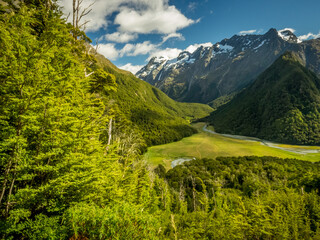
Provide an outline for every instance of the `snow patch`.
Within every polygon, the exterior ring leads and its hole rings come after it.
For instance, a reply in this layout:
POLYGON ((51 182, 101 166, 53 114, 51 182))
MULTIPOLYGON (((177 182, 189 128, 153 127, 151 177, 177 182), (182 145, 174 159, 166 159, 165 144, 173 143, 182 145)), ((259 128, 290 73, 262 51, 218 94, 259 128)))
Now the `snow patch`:
POLYGON ((154 59, 154 63, 161 63, 169 59, 166 58, 164 57, 157 57, 154 59))
POLYGON ((253 42, 251 40, 247 39, 246 43, 243 45, 249 45, 253 42))
POLYGON ((158 76, 158 81, 162 80, 161 79, 161 78, 163 71, 161 71, 160 74, 159 78, 158 76))
POLYGON ((234 48, 232 46, 228 45, 222 45, 218 44, 217 47, 221 49, 221 52, 231 52, 234 48))
POLYGON ((186 61, 186 63, 191 64, 193 64, 194 63, 196 59, 190 59, 186 61))
POLYGON ((268 40, 264 40, 256 47, 252 49, 256 50, 264 45, 267 41, 268 40))

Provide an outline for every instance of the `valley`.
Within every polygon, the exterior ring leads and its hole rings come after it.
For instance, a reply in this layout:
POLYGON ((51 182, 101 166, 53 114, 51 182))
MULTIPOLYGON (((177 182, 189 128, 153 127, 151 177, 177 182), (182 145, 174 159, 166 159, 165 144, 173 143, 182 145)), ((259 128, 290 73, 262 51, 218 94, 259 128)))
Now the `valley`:
POLYGON ((270 156, 282 158, 292 158, 314 162, 319 161, 320 157, 320 153, 316 153, 320 148, 315 146, 303 146, 293 145, 275 144, 268 141, 268 145, 263 144, 252 137, 251 140, 247 139, 237 139, 233 137, 223 135, 204 131, 205 123, 197 123, 192 125, 200 132, 189 137, 183 139, 177 142, 150 147, 144 156, 144 159, 154 167, 160 164, 164 165, 166 169, 171 169, 171 162, 179 158, 188 159, 215 158, 219 156, 229 157, 234 156, 270 156))

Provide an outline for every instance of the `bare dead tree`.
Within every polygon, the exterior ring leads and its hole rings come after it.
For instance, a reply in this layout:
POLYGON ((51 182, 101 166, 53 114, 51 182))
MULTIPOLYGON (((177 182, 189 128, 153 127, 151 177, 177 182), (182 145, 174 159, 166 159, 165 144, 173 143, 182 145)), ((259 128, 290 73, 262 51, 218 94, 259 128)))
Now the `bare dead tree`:
POLYGON ((195 211, 197 210, 196 197, 196 187, 195 178, 193 178, 192 176, 190 177, 192 182, 192 187, 194 188, 192 188, 193 204, 193 210, 195 211))
POLYGON ((108 141, 107 145, 109 146, 111 144, 112 134, 112 118, 110 118, 109 124, 108 137, 108 141))
POLYGON ((94 2, 90 4, 86 7, 83 7, 83 1, 85 0, 73 0, 73 25, 74 29, 73 36, 76 40, 77 36, 77 31, 78 31, 82 28, 86 29, 85 28, 85 25, 90 21, 88 20, 87 20, 81 23, 81 20, 86 16, 92 11, 92 8, 91 8, 94 4, 96 2, 94 2))

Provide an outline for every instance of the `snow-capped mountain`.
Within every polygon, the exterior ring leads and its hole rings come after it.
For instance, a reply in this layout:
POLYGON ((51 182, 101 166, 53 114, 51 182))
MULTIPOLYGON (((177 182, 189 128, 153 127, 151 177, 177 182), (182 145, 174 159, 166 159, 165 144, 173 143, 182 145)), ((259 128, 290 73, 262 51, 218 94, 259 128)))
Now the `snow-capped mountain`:
POLYGON ((229 39, 225 39, 209 47, 205 47, 201 46, 192 53, 184 51, 180 53, 178 57, 174 59, 167 59, 163 57, 155 57, 151 59, 147 65, 137 72, 136 76, 159 88, 172 98, 179 101, 207 103, 221 96, 226 95, 241 90, 249 84, 261 73, 265 70, 282 54, 287 50, 294 51, 301 60, 303 64, 318 74, 320 73, 320 40, 313 40, 302 42, 298 39, 290 29, 286 29, 279 31, 275 29, 271 29, 263 35, 235 35, 229 39))
POLYGON ((281 30, 278 31, 279 38, 280 36, 283 40, 294 43, 301 43, 302 41, 296 37, 293 33, 293 30, 288 28, 281 30))

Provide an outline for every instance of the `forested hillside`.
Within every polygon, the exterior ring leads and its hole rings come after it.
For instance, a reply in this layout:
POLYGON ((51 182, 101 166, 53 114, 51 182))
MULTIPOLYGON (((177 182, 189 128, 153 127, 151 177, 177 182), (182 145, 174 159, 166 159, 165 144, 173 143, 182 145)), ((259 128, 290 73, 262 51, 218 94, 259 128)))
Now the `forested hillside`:
POLYGON ((89 70, 89 62, 93 61, 92 56, 87 55, 82 33, 76 33, 76 39, 70 34, 75 31, 72 26, 66 24, 56 6, 50 2, 34 1, 36 2, 1 8, 0 23, 0 78, 1 82, 0 111, 0 239, 104 239, 108 238, 133 239, 137 237, 149 239, 156 235, 160 224, 150 215, 157 210, 157 195, 153 190, 156 179, 152 183, 145 167, 133 159, 138 156, 134 152, 135 146, 121 150, 118 142, 114 141, 112 145, 107 146, 107 125, 112 116, 109 112, 114 111, 106 105, 104 96, 117 90, 114 77, 95 65, 94 74, 85 77, 85 72, 89 70), (131 154, 124 154, 131 150, 131 154))
POLYGON ((97 54, 97 65, 101 67, 109 73, 114 74, 117 87, 117 91, 112 92, 109 97, 118 108, 118 113, 116 117, 116 127, 123 128, 129 128, 133 129, 136 136, 140 134, 147 146, 166 143, 179 140, 196 132, 194 129, 189 126, 189 121, 207 116, 213 109, 207 105, 195 103, 183 103, 177 102, 171 99, 161 91, 147 83, 137 78, 131 73, 118 69, 110 62, 102 56, 97 54))
POLYGON ((216 111, 212 113, 208 120, 215 128, 216 131, 226 133, 258 137, 263 139, 277 141, 283 143, 316 145, 320 144, 320 83, 320 79, 312 72, 303 67, 294 53, 288 52, 283 55, 269 68, 262 74, 257 79, 253 84, 233 98, 230 102, 222 106, 216 111))

